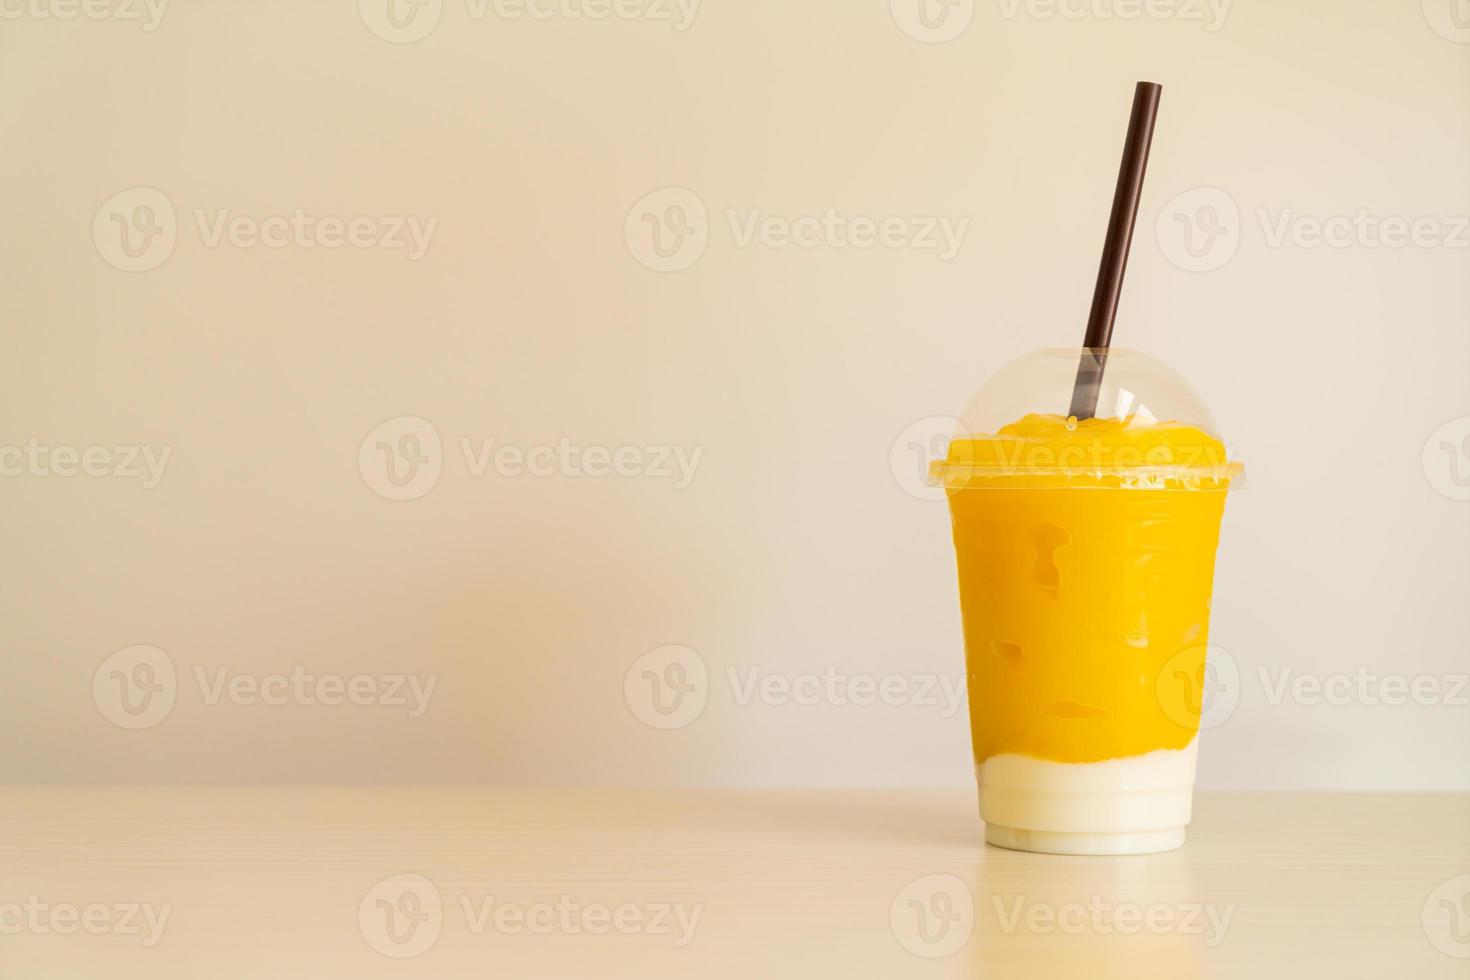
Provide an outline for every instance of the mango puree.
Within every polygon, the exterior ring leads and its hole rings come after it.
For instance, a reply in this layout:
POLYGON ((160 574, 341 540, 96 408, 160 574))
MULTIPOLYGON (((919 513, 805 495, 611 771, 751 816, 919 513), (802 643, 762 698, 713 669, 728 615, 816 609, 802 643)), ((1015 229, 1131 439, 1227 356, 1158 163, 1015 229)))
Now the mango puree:
POLYGON ((1051 415, 1029 415, 994 435, 952 441, 947 459, 934 468, 947 485, 958 566, 975 762, 1005 752, 1060 762, 1087 763, 1188 746, 1198 732, 1215 554, 1229 477, 1222 443, 1193 426, 1122 419, 1077 420, 1051 415))

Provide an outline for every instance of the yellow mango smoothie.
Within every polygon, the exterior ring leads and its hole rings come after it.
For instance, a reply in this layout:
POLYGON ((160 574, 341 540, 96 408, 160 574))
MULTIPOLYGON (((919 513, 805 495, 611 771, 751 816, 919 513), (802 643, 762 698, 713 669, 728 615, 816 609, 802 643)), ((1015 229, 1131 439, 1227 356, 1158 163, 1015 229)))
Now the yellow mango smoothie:
POLYGON ((1032 413, 990 434, 955 439, 932 473, 947 491, 956 550, 974 756, 988 840, 1003 847, 1070 853, 1141 853, 1178 847, 1189 819, 1215 557, 1225 499, 1234 472, 1218 439, 1191 425, 1130 417, 1083 419, 1032 413))

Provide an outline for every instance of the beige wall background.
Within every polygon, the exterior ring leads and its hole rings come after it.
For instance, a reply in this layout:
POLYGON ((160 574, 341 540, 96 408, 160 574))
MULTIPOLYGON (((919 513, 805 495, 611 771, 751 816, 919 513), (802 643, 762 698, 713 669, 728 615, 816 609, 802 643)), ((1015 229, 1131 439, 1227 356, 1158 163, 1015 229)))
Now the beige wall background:
POLYGON ((0 690, 0 779, 12 782, 478 782, 806 785, 966 785, 971 779, 965 712, 943 695, 964 671, 947 515, 914 481, 914 451, 991 370, 1032 347, 1076 344, 1085 318, 1134 80, 1166 87, 1116 340, 1161 356, 1194 380, 1249 469, 1252 487, 1229 501, 1211 637, 1224 651, 1200 778, 1214 788, 1467 789, 1470 551, 1470 9, 1458 2, 999 0, 955 3, 617 0, 478 4, 478 0, 262 0, 253 3, 6 0, 0 38, 5 357, 0 362, 1 605, 8 682, 0 690), (844 221, 891 219, 888 244, 853 247, 863 222, 782 247, 779 224, 829 211, 844 221), (744 691, 753 676, 813 693, 812 704, 744 691), (960 233, 955 250, 913 244, 940 217, 960 233), (479 467, 486 439, 532 454, 479 467), (585 476, 602 446, 625 475, 585 476), (863 704, 865 679, 896 703, 863 704))

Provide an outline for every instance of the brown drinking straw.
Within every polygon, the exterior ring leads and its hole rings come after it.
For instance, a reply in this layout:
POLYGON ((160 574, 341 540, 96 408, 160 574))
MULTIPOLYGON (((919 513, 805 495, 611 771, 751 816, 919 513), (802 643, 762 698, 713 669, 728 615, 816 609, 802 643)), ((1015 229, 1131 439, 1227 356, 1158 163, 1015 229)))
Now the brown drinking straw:
POLYGON ((1152 82, 1139 81, 1136 86, 1129 124, 1113 202, 1069 414, 1079 419, 1095 417, 1101 385, 1138 208, 1162 86, 1152 82))

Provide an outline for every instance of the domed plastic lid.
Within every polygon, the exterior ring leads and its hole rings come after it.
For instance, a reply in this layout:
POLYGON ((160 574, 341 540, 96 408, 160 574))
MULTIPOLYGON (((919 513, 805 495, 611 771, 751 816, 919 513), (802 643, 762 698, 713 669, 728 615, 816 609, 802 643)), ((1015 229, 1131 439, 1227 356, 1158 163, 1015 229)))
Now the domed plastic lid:
POLYGON ((1141 352, 1118 348, 1108 349, 1093 419, 1069 415, 1084 355, 1089 368, 1097 363, 1094 352, 1078 348, 1037 350, 1003 367, 982 386, 964 410, 945 459, 931 463, 930 479, 947 488, 1110 488, 1223 491, 1243 484, 1243 466, 1230 460, 1210 412, 1190 382, 1162 362, 1141 352))

